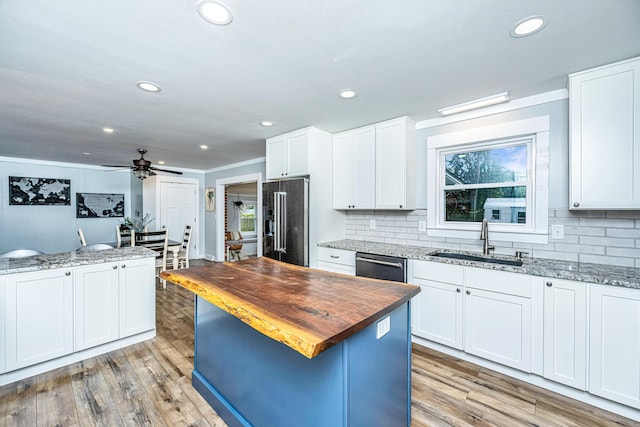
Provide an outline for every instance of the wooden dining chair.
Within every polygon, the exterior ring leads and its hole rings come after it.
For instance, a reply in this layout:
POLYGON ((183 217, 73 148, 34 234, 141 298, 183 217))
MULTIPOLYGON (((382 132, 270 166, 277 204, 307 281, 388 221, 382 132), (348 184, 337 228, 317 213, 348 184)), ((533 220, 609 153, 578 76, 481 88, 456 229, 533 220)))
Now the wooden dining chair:
POLYGON ((86 240, 82 229, 80 228, 78 228, 77 232, 80 239, 81 245, 82 247, 87 246, 86 240))
MULTIPOLYGON (((159 273, 166 270, 168 246, 168 230, 165 229, 160 231, 144 232, 134 233, 133 230, 131 234, 132 238, 131 241, 132 246, 141 246, 156 251, 156 276, 158 277, 159 273)), ((166 289, 166 280, 160 279, 164 289, 166 289)))
POLYGON ((192 229, 191 225, 186 225, 183 234, 182 242, 181 247, 178 253, 178 268, 189 268, 189 250, 191 234, 192 229))

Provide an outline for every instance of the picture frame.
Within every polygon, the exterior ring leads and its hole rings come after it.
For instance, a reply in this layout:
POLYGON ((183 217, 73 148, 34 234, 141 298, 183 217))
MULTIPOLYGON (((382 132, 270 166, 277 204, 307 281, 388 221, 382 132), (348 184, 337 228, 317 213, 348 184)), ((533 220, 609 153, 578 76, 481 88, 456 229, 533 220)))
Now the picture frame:
POLYGON ((125 204, 124 201, 124 194, 92 193, 76 193, 76 218, 105 218, 124 217, 125 204))
POLYGON ((207 187, 205 190, 205 201, 206 211, 209 212, 214 212, 215 210, 215 187, 207 187))
POLYGON ((9 190, 9 205, 71 206, 71 183, 70 179, 50 178, 24 177, 8 176, 9 190))

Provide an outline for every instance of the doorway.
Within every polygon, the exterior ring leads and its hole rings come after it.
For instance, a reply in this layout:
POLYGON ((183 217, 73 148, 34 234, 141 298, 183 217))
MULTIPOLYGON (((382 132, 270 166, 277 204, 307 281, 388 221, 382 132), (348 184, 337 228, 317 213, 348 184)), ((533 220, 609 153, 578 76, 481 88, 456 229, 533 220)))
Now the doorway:
MULTIPOLYGON (((258 173, 216 180, 216 242, 216 261, 224 261, 228 257, 225 243, 226 231, 238 231, 245 241, 241 243, 243 255, 262 256, 262 174, 258 173), (246 235, 242 230, 247 230, 246 235), (253 220, 250 215, 254 215, 253 220)), ((239 255, 228 254, 230 257, 239 255)), ((238 237, 234 233, 233 237, 238 237)))

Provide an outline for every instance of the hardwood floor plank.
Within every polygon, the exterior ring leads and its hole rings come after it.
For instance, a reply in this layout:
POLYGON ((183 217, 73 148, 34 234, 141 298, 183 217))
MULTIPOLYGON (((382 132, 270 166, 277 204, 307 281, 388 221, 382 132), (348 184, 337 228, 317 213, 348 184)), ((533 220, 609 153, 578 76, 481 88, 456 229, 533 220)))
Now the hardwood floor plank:
POLYGON ((69 366, 69 371, 76 403, 76 407, 81 425, 86 426, 102 426, 107 427, 124 425, 115 407, 112 397, 105 380, 98 366, 95 357, 84 361, 78 362, 69 366))
POLYGON ((97 359, 104 378, 110 391, 120 417, 125 425, 132 426, 165 426, 167 425, 153 402, 144 390, 139 380, 126 358, 120 350, 99 356, 98 355, 97 359))
POLYGON ((35 426, 37 422, 36 411, 36 380, 34 376, 26 379, 10 384, 0 388, 0 425, 10 427, 30 427, 35 426))
POLYGON ((227 425, 224 421, 206 401, 192 385, 190 378, 183 377, 178 380, 177 383, 183 392, 198 409, 205 419, 207 420, 211 427, 227 427, 227 425))
POLYGON ((79 421, 76 409, 75 400, 69 374, 68 367, 62 367, 36 376, 36 387, 37 391, 36 404, 36 426, 48 427, 49 426, 69 426, 78 425, 79 421))

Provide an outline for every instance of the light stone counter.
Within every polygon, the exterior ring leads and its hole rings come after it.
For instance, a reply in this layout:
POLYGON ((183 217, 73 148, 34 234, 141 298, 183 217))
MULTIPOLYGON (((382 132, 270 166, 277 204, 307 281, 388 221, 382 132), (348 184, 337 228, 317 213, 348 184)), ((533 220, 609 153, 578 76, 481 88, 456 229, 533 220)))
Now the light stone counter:
MULTIPOLYGON (((513 266, 490 263, 429 256, 429 254, 436 252, 451 252, 483 256, 479 253, 442 249, 435 247, 422 247, 353 240, 341 240, 331 242, 319 243, 318 246, 337 249, 401 257, 410 259, 421 260, 476 267, 539 276, 630 288, 640 289, 640 269, 599 264, 580 263, 540 258, 523 257, 523 266, 513 266)), ((515 260, 514 257, 495 255, 490 258, 515 260)))
POLYGON ((110 249, 95 251, 80 251, 45 254, 22 258, 0 258, 0 275, 44 270, 110 262, 116 262, 135 259, 155 257, 156 253, 154 251, 141 247, 126 247, 124 248, 110 249))

